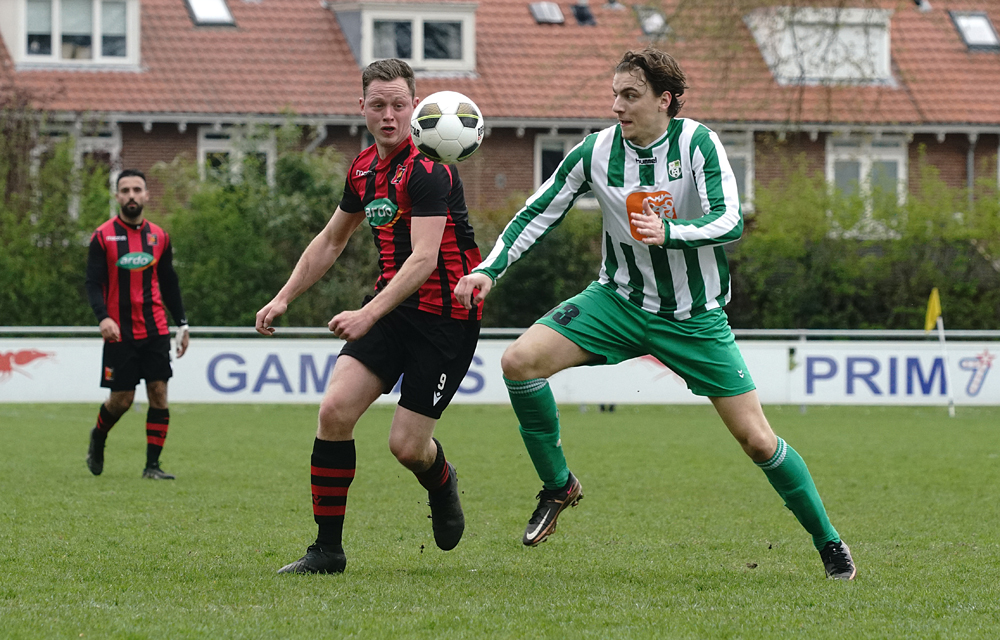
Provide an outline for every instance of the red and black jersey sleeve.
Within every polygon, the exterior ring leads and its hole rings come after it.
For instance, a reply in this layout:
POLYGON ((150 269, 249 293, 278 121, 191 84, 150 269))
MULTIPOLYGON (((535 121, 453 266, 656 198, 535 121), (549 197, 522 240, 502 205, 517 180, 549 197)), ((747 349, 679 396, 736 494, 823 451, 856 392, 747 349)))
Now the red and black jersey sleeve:
POLYGON ((444 166, 421 157, 412 163, 412 174, 409 179, 407 189, 411 204, 411 217, 447 216, 449 212, 448 197, 452 190, 452 178, 448 168, 444 166))

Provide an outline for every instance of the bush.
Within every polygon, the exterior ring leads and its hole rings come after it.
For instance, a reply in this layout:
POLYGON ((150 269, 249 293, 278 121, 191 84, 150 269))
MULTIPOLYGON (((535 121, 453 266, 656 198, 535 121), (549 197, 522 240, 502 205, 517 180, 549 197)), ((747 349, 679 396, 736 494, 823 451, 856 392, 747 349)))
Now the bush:
POLYGON ((84 285, 88 247, 91 232, 108 217, 110 209, 109 176, 107 167, 86 160, 77 168, 74 157, 75 142, 70 138, 59 142, 39 139, 40 114, 30 107, 30 95, 9 89, 0 99, 0 247, 0 324, 18 326, 95 325, 96 321, 87 302, 84 285), (44 144, 48 145, 44 153, 33 155, 44 144), (33 168, 32 157, 39 158, 33 168))
POLYGON ((964 190, 947 187, 921 154, 917 169, 920 188, 911 191, 904 205, 897 204, 895 193, 875 194, 868 205, 860 197, 846 198, 831 194, 822 176, 808 173, 801 162, 788 164, 785 179, 778 183, 756 187, 756 213, 748 219, 747 234, 730 250, 734 295, 727 311, 734 327, 763 328, 909 329, 922 328, 928 295, 934 286, 940 290, 947 328, 994 329, 1000 316, 1000 235, 996 187, 984 183, 971 210, 964 190))

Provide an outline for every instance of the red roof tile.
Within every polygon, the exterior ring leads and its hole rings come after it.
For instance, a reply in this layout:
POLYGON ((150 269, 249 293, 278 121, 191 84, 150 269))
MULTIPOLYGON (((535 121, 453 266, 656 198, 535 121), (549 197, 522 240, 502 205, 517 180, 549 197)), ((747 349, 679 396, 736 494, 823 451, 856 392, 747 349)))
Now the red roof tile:
MULTIPOLYGON (((182 0, 142 0, 142 71, 29 70, 14 72, 7 50, 0 46, 0 82, 11 80, 53 97, 45 105, 52 110, 148 114, 230 114, 273 115, 288 111, 304 116, 355 116, 360 92, 360 72, 334 14, 315 0, 263 0, 253 3, 229 0, 237 27, 194 27, 182 0)), ((968 52, 948 14, 948 10, 986 11, 997 24, 1000 12, 996 2, 969 0, 931 0, 933 10, 922 14, 912 2, 887 1, 875 4, 894 10, 891 20, 892 70, 896 85, 877 87, 816 87, 780 86, 774 81, 741 15, 732 13, 735 3, 718 1, 686 5, 669 19, 674 33, 662 46, 677 57, 690 78, 684 115, 711 121, 824 123, 831 122, 1000 124, 1000 52, 968 52)), ((419 95, 443 89, 462 91, 474 99, 489 119, 610 120, 612 69, 624 50, 645 44, 632 8, 612 9, 599 0, 590 3, 598 25, 580 27, 573 18, 569 0, 559 2, 567 19, 564 25, 538 25, 531 16, 525 0, 490 0, 479 2, 476 13, 477 73, 475 77, 419 78, 419 95)))

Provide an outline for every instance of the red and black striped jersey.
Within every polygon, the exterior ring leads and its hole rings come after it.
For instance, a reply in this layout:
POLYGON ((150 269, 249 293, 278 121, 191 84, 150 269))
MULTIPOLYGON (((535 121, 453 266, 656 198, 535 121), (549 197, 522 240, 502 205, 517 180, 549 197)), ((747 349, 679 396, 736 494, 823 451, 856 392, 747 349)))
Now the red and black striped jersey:
POLYGON ((380 276, 375 286, 376 293, 382 290, 395 275, 412 252, 411 221, 414 216, 447 216, 435 270, 427 281, 402 304, 445 317, 479 320, 482 315, 482 305, 476 305, 470 310, 465 310, 454 296, 454 289, 459 279, 468 273, 481 262, 481 256, 468 215, 462 183, 456 168, 431 161, 421 154, 409 139, 394 155, 380 160, 375 144, 363 151, 350 166, 340 208, 347 213, 364 213, 370 226, 379 256, 380 276))
POLYGON ((166 312, 168 308, 177 325, 187 324, 176 273, 172 265, 172 248, 168 234, 159 226, 144 219, 138 226, 130 225, 117 216, 100 225, 92 235, 88 259, 86 284, 89 300, 99 322, 109 316, 120 326, 122 340, 137 340, 169 333, 166 312))

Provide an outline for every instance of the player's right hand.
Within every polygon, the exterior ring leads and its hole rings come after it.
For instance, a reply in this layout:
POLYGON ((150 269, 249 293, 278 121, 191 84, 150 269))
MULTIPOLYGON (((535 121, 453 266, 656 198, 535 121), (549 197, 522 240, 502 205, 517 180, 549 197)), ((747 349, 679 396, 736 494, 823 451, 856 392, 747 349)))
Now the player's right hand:
POLYGON ((456 297, 465 309, 470 309, 475 304, 479 304, 486 298, 493 286, 493 280, 486 273, 474 272, 462 277, 457 284, 454 292, 456 297))
POLYGON ((99 326, 101 334, 104 340, 108 342, 119 342, 121 339, 121 335, 119 326, 116 321, 109 317, 102 319, 99 326))
POLYGON ((274 334, 275 328, 271 326, 274 321, 286 312, 287 308, 287 304, 276 300, 273 300, 256 313, 255 330, 262 335, 269 336, 274 334))

